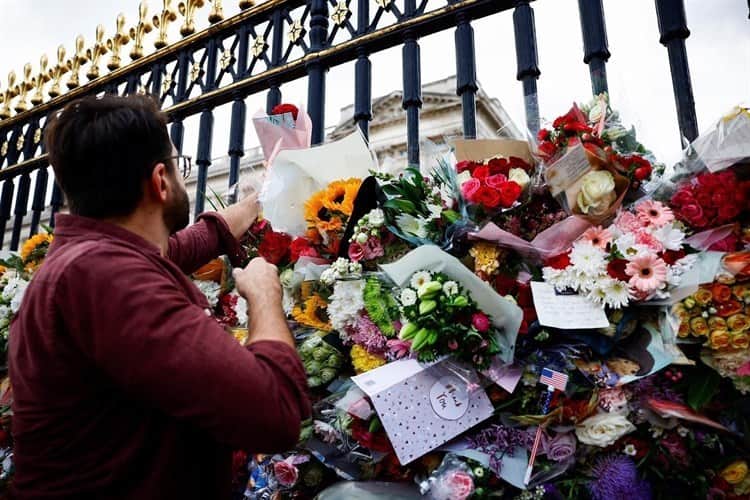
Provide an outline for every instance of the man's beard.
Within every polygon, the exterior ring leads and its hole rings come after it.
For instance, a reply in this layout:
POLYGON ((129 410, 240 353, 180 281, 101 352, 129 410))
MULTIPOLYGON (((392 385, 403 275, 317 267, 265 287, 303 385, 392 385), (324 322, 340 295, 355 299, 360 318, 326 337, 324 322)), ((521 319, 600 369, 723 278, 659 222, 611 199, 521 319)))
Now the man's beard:
POLYGON ((184 187, 176 189, 171 202, 165 206, 163 214, 163 220, 165 225, 169 231, 170 235, 174 234, 183 229, 189 224, 190 208, 190 204, 188 195, 184 187))

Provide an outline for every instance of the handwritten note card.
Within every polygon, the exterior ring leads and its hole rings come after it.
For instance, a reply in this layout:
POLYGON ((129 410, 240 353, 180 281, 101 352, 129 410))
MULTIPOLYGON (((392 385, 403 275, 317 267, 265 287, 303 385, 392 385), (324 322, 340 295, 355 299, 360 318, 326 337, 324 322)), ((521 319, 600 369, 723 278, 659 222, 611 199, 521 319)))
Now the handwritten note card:
POLYGON ((592 169, 590 162, 583 147, 579 145, 571 149, 561 158, 545 170, 545 178, 549 186, 551 194, 555 196, 567 190, 576 183, 577 180, 592 169))
POLYGON ((539 322, 542 326, 564 329, 604 328, 609 326, 609 322, 603 308, 591 302, 581 295, 559 295, 553 286, 542 282, 531 282, 532 293, 539 322))
POLYGON ((407 464, 436 449, 465 431, 490 417, 493 413, 493 406, 482 388, 469 391, 466 381, 448 368, 449 364, 439 363, 425 368, 412 359, 392 363, 358 376, 352 379, 371 399, 401 464, 407 464))

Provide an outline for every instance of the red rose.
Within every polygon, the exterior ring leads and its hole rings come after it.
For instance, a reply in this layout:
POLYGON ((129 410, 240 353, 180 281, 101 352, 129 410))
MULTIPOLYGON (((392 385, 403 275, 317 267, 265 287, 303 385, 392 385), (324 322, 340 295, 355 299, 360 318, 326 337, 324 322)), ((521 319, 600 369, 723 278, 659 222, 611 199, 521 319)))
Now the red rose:
POLYGON ((531 170, 531 165, 522 158, 512 156, 508 158, 508 165, 510 169, 514 168, 518 168, 522 169, 527 172, 531 170))
POLYGON ((311 257, 320 257, 317 251, 311 244, 308 240, 302 237, 298 237, 293 240, 290 247, 291 258, 291 262, 296 263, 300 257, 304 256, 311 257))
POLYGON ((721 220, 720 224, 721 223, 725 223, 730 221, 739 215, 740 211, 740 207, 732 204, 726 204, 718 206, 718 214, 721 220))
POLYGON ((376 452, 385 453, 389 453, 393 451, 391 444, 386 435, 382 432, 372 433, 369 430, 369 426, 363 421, 359 419, 355 419, 351 425, 352 438, 364 447, 376 452))
POLYGON ((542 142, 547 140, 548 139, 550 135, 550 131, 547 129, 541 129, 538 131, 537 138, 538 142, 542 142))
POLYGON ((521 186, 517 183, 513 181, 508 181, 503 184, 500 190, 500 205, 505 208, 509 208, 517 201, 521 194, 522 190, 521 186))
POLYGON ((488 331, 490 327, 490 322, 488 316, 481 312, 477 312, 472 315, 472 325, 478 332, 483 333, 488 331))
POLYGON ((506 176, 502 174, 497 174, 486 178, 485 181, 486 185, 494 189, 498 190, 502 189, 503 185, 508 181, 506 176))
POLYGON ((513 278, 506 275, 500 274, 495 277, 494 285, 496 290, 498 294, 502 296, 507 295, 512 293, 516 286, 517 281, 513 278))
POLYGON ((530 285, 527 283, 518 283, 517 301, 519 306, 523 308, 533 308, 533 299, 530 285))
POLYGON ((706 222, 704 216, 703 210, 698 203, 689 203, 691 204, 684 205, 679 212, 678 215, 690 224, 696 227, 700 228, 704 226, 706 222))
POLYGON ((717 175, 709 173, 705 173, 697 176, 697 182, 700 186, 709 190, 715 189, 721 186, 721 178, 717 175))
POLYGON ((557 270, 563 270, 570 266, 571 262, 568 252, 549 258, 545 263, 545 266, 550 267, 557 270))
POLYGON ((628 282, 630 279, 625 270, 627 266, 628 261, 624 259, 614 259, 608 263, 607 267, 607 271, 610 277, 623 281, 628 282))
POLYGON ((579 123, 586 124, 586 120, 583 114, 575 103, 572 108, 564 115, 557 118, 553 123, 553 128, 558 128, 562 127, 567 124, 575 123, 579 123))
POLYGON ((299 111, 297 107, 292 104, 283 103, 274 107, 271 112, 272 115, 278 115, 287 113, 291 113, 294 120, 297 120, 298 114, 299 111))
POLYGON ((538 150, 540 155, 544 159, 549 159, 553 157, 557 151, 557 147, 554 143, 547 141, 543 141, 538 146, 538 150))
POLYGON ((298 481, 299 474, 297 467, 286 461, 279 461, 274 463, 274 475, 281 486, 286 487, 291 487, 298 481))
POLYGON ((292 241, 292 237, 285 233, 280 233, 271 231, 265 234, 258 248, 258 253, 267 261, 272 264, 277 265, 289 254, 292 241))
POLYGON ((683 250, 676 251, 670 250, 665 250, 661 255, 662 260, 668 265, 672 265, 679 260, 686 256, 686 252, 683 250))
POLYGON ((694 203, 695 201, 692 191, 689 187, 683 187, 674 194, 671 199, 671 205, 678 207, 688 204, 694 203))
POLYGON ((466 160, 465 160, 458 162, 456 165, 456 169, 458 173, 463 173, 461 172, 467 171, 472 172, 475 167, 476 169, 476 164, 473 162, 466 160))
POLYGON ((475 196, 477 203, 482 205, 486 209, 493 209, 497 207, 501 202, 501 194, 498 190, 485 186, 480 187, 475 196))
POLYGON ((485 165, 481 165, 474 170, 472 174, 472 177, 480 180, 483 180, 490 176, 490 169, 489 167, 485 165))
POLYGON ((493 158, 486 163, 488 167, 491 175, 496 175, 501 174, 507 176, 511 167, 510 166, 508 161, 504 158, 493 158))
POLYGON ((707 190, 700 190, 695 195, 696 202, 703 207, 707 207, 712 205, 712 193, 707 190))

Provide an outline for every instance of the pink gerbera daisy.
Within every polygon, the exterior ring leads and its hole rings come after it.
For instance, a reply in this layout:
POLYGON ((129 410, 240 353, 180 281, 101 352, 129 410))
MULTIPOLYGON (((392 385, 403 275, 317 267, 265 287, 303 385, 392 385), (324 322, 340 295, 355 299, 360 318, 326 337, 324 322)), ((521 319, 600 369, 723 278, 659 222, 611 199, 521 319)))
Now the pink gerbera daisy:
POLYGON ((667 276, 667 267, 663 260, 653 254, 646 254, 630 261, 625 270, 627 275, 631 276, 629 283, 632 287, 641 292, 652 292, 660 288, 666 282, 667 276))
POLYGON ((671 209, 660 202, 649 200, 643 202, 635 209, 639 220, 644 224, 656 227, 661 227, 673 221, 674 219, 674 215, 671 209))
POLYGON ((602 250, 606 250, 607 245, 612 241, 613 237, 611 233, 606 229, 605 229, 600 226, 592 227, 586 230, 580 238, 587 241, 592 245, 601 248, 602 250))

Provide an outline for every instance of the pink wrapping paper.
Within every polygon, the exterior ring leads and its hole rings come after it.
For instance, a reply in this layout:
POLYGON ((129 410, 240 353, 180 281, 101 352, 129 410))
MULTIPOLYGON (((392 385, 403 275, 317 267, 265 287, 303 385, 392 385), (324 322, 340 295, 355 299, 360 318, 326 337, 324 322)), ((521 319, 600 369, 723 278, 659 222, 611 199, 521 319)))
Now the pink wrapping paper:
POLYGON ((253 123, 266 159, 269 166, 279 151, 286 149, 305 149, 310 148, 311 142, 312 125, 310 117, 304 110, 300 108, 293 128, 271 122, 266 114, 263 110, 259 110, 253 117, 253 123))
POLYGON ((726 225, 704 231, 696 234, 686 239, 686 243, 697 250, 706 251, 713 245, 731 235, 735 227, 733 224, 726 225))
POLYGON ((521 238, 503 230, 493 223, 488 223, 479 232, 471 234, 470 238, 493 242, 502 247, 514 250, 526 258, 539 263, 564 252, 570 248, 573 242, 591 226, 589 222, 579 216, 570 216, 537 235, 531 242, 526 241, 521 238))

